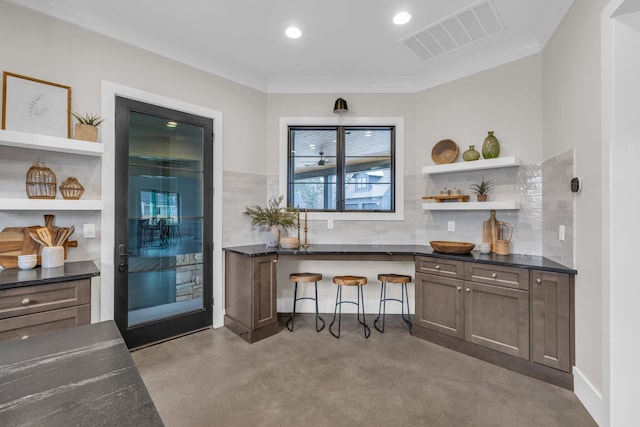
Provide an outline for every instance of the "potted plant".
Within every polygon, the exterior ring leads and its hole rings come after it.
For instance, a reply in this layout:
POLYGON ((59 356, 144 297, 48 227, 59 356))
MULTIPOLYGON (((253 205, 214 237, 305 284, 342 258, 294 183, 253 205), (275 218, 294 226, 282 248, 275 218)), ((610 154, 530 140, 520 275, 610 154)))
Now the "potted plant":
POLYGON ((485 179, 484 175, 479 184, 473 184, 469 189, 476 194, 478 202, 485 202, 488 197, 488 193, 492 190, 494 186, 494 182, 491 180, 485 179))
POLYGON ((75 139, 93 142, 97 142, 98 130, 98 126, 105 120, 99 116, 92 113, 86 113, 83 115, 76 113, 72 113, 78 122, 75 126, 75 130, 74 137, 75 139))
POLYGON ((280 235, 280 231, 279 227, 285 229, 296 227, 296 213, 290 210, 280 206, 285 196, 280 195, 279 197, 271 196, 266 207, 256 206, 248 206, 243 213, 251 217, 251 225, 262 227, 267 230, 267 247, 273 247, 278 246, 280 235))

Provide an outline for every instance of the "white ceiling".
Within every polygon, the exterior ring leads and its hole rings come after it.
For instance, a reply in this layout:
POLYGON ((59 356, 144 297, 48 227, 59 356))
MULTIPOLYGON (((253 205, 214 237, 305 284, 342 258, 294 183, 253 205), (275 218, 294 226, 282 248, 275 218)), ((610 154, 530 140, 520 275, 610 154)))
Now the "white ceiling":
POLYGON ((574 0, 256 0, 8 0, 79 25, 268 93, 355 92, 415 92, 539 52, 543 47, 574 0), (488 2, 502 22, 503 30, 424 61, 419 58, 400 41, 405 38, 481 2, 488 2), (392 24, 392 15, 401 10, 411 12, 412 20, 403 27, 392 24), (284 29, 294 24, 302 30, 302 37, 294 40, 285 37, 284 29))

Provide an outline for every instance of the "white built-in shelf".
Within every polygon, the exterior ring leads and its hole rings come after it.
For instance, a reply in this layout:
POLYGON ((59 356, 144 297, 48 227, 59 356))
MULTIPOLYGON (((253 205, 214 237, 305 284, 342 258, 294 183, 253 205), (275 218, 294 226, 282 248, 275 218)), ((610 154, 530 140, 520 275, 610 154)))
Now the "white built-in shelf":
POLYGON ((0 198, 0 210, 7 211, 13 210, 22 211, 38 210, 55 211, 100 211, 104 209, 104 204, 102 200, 76 200, 54 199, 12 199, 0 198))
POLYGON ((422 209, 425 210, 451 211, 482 210, 519 210, 519 202, 515 201, 488 201, 486 202, 446 202, 442 203, 426 202, 422 204, 422 209))
POLYGON ((58 137, 7 130, 0 130, 0 145, 5 146, 29 149, 49 151, 100 157, 104 152, 104 146, 102 143, 90 142, 58 137))
POLYGON ((425 166, 421 168, 423 175, 428 175, 444 173, 478 170, 487 169, 493 169, 518 166, 521 162, 514 156, 510 156, 508 157, 501 157, 493 159, 485 159, 473 161, 468 161, 446 164, 425 166))

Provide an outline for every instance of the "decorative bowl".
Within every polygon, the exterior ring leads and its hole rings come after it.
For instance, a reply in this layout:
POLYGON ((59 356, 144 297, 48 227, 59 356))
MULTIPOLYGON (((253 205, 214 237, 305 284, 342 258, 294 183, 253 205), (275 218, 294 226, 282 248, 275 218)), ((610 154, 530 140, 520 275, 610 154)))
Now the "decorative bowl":
POLYGON ((430 245, 434 251, 445 253, 456 254, 462 254, 469 253, 475 246, 475 244, 466 242, 439 241, 438 241, 429 241, 430 245))
POLYGON ((453 141, 449 139, 445 139, 440 141, 434 145, 431 155, 433 161, 437 164, 446 164, 454 162, 457 158, 459 153, 459 148, 457 144, 453 141))
POLYGON ((280 240, 280 246, 283 248, 289 248, 287 249, 294 248, 298 248, 300 245, 299 239, 296 237, 282 237, 280 240))

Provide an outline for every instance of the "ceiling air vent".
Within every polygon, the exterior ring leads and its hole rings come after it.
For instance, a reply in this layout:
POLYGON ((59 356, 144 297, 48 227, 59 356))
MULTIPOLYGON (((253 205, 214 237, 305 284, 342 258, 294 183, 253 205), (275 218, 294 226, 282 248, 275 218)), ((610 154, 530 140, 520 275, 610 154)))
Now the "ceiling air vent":
POLYGON ((409 49, 419 58, 424 61, 444 54, 502 31, 504 27, 491 0, 484 0, 473 4, 447 17, 400 40, 409 49))

